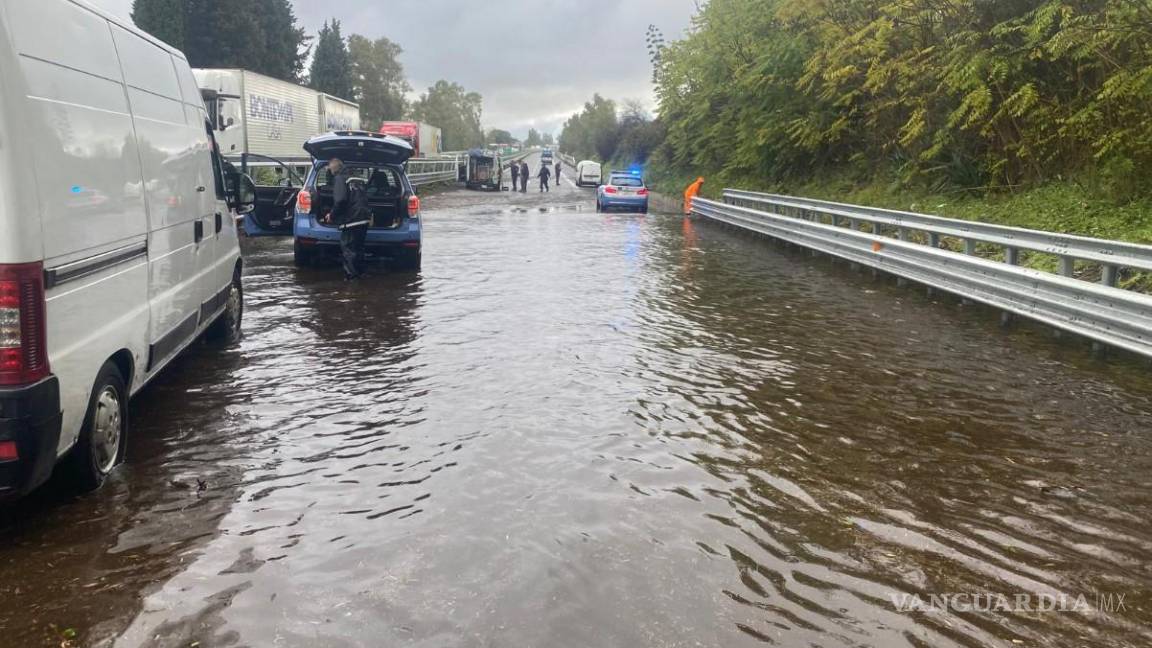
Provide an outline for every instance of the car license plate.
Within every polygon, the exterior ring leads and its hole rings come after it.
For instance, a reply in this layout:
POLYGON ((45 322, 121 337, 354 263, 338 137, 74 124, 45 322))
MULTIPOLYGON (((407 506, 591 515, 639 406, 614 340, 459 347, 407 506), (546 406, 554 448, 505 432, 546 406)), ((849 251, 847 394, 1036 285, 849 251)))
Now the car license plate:
POLYGON ((269 224, 273 227, 277 227, 281 225, 283 221, 279 220, 271 220, 269 224))

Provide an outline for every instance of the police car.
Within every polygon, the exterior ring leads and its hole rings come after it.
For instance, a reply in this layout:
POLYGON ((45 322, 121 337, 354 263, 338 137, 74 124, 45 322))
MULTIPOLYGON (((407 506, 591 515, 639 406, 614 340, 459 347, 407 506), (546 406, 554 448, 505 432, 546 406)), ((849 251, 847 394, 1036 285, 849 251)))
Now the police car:
POLYGON ((649 204, 649 193, 639 169, 628 171, 616 171, 611 173, 606 183, 599 186, 597 190, 597 212, 604 212, 614 209, 620 209, 647 213, 649 204))
POLYGON ((339 250, 340 229, 327 218, 333 207, 333 179, 326 166, 331 158, 341 159, 352 178, 363 180, 372 215, 365 241, 367 255, 387 260, 398 270, 414 272, 421 268, 422 229, 420 219, 420 200, 406 173, 404 163, 411 157, 413 149, 407 142, 392 136, 360 131, 330 133, 312 138, 303 146, 313 157, 312 169, 296 201, 294 225, 294 255, 297 266, 310 266, 322 256, 336 256, 339 250))

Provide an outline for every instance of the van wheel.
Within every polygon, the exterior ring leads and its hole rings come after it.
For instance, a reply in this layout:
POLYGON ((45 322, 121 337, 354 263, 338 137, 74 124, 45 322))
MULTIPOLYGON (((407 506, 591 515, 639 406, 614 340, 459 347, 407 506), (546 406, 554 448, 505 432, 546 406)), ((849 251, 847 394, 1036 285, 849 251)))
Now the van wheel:
POLYGON ((314 262, 314 254, 312 250, 304 248, 297 242, 294 246, 294 262, 297 267, 311 267, 314 262))
POLYGON ((124 379, 116 365, 109 361, 102 366, 94 385, 79 438, 69 454, 67 467, 69 475, 78 490, 88 492, 98 489, 123 457, 128 428, 127 419, 127 391, 124 379))
POLYGON ((240 338, 244 305, 243 298, 243 286, 238 274, 230 286, 225 308, 221 314, 209 327, 207 331, 207 337, 211 340, 227 342, 232 342, 240 338))

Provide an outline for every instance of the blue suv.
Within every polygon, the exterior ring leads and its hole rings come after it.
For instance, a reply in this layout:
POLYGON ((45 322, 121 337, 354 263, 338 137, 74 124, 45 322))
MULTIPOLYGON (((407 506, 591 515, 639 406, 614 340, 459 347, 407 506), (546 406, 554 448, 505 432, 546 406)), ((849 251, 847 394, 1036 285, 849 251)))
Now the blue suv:
POLYGON ((396 137, 361 131, 344 131, 318 136, 308 141, 303 147, 313 158, 312 168, 296 199, 293 233, 295 263, 299 266, 310 266, 321 256, 335 256, 339 254, 340 230, 328 221, 333 205, 332 178, 327 168, 328 160, 339 158, 353 177, 363 178, 373 216, 366 237, 365 251, 368 256, 389 260, 398 270, 414 272, 420 270, 422 237, 420 214, 420 201, 406 173, 405 164, 414 152, 411 145, 396 137))

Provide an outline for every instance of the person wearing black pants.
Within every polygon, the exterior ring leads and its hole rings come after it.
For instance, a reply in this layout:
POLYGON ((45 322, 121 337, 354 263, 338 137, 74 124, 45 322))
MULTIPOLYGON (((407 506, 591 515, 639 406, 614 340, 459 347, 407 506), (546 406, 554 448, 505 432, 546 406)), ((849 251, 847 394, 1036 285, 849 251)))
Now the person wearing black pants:
POLYGON ((545 165, 541 167, 539 174, 540 186, 540 192, 549 192, 549 180, 551 173, 550 169, 548 165, 545 165))
POLYGON ((526 193, 528 181, 530 176, 530 171, 527 162, 521 162, 520 169, 521 193, 526 193))
POLYGON ((512 187, 513 191, 517 191, 519 184, 520 167, 518 162, 513 162, 510 166, 511 173, 512 179, 512 187))
POLYGON ((360 277, 364 253, 364 245, 371 215, 362 178, 352 178, 341 159, 334 158, 329 161, 328 168, 333 189, 333 207, 329 218, 341 231, 340 244, 342 261, 346 280, 352 280, 360 277))

